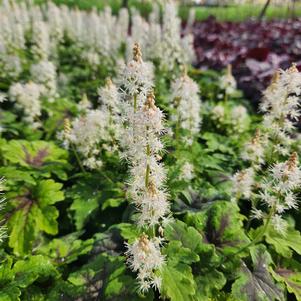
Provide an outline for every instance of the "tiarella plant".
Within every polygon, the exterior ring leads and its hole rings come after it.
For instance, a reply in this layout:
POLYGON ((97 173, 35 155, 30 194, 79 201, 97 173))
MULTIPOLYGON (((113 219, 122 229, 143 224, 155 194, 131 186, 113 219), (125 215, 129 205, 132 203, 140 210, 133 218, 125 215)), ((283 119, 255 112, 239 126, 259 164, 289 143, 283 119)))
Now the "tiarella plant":
POLYGON ((252 218, 263 221, 263 230, 254 238, 255 243, 265 235, 271 224, 280 237, 285 237, 288 224, 284 218, 286 211, 298 208, 298 198, 296 193, 300 184, 300 170, 297 153, 295 150, 293 134, 295 130, 295 123, 300 115, 298 102, 300 97, 301 89, 300 74, 294 64, 288 70, 280 70, 276 72, 269 87, 264 91, 261 106, 261 110, 265 112, 262 130, 257 129, 255 135, 250 142, 246 143, 242 155, 243 159, 250 162, 250 167, 235 174, 233 178, 233 191, 237 199, 242 198, 251 200, 252 207, 250 219, 252 218))
POLYGON ((166 223, 169 212, 169 204, 167 200, 167 193, 164 188, 165 174, 164 166, 160 162, 160 154, 163 149, 163 145, 160 140, 160 136, 164 130, 163 123, 163 114, 155 104, 155 100, 152 91, 152 78, 150 75, 143 79, 143 75, 151 74, 148 64, 143 62, 139 45, 135 44, 133 51, 133 60, 129 62, 124 71, 124 80, 121 81, 124 92, 123 98, 126 103, 122 118, 125 122, 121 133, 123 138, 126 137, 128 144, 122 143, 124 146, 125 156, 129 162, 130 167, 129 196, 137 208, 138 214, 135 219, 138 227, 142 232, 139 237, 131 244, 127 244, 127 249, 128 262, 133 270, 138 273, 139 288, 143 292, 147 291, 152 287, 160 290, 161 284, 160 270, 164 262, 164 257, 161 253, 160 249, 163 239, 163 230, 162 226, 166 223))
POLYGON ((175 112, 172 118, 176 124, 175 134, 176 140, 181 135, 180 131, 184 131, 184 136, 186 136, 186 141, 183 142, 191 145, 196 134, 199 133, 201 120, 200 114, 201 106, 201 102, 199 94, 200 92, 197 83, 192 80, 187 74, 186 69, 183 75, 178 79, 172 83, 171 88, 171 94, 173 105, 175 109, 175 112))
MULTIPOLYGON (((238 89, 230 67, 224 72, 194 68, 191 64, 195 58, 191 32, 200 25, 195 24, 192 11, 186 23, 180 19, 177 5, 171 1, 137 4, 136 8, 110 8, 83 10, 50 2, 37 5, 31 2, 3 0, 0 6, 0 232, 0 301, 38 300, 65 301, 165 300, 170 301, 270 301, 301 300, 301 234, 299 202, 301 175, 299 160, 301 145, 298 125, 301 78, 296 66, 277 71, 270 86, 264 91, 259 114, 238 89), (137 7, 148 10, 142 14, 137 7)), ((221 56, 202 45, 194 40, 199 62, 203 49, 207 61, 223 60, 223 67, 238 55, 243 62, 250 54, 244 51, 221 56)), ((207 41, 214 44, 228 35, 224 28, 233 28, 227 22, 217 35, 209 36, 207 41)), ((295 20, 279 25, 269 36, 299 22, 295 20)), ((298 35, 287 51, 298 52, 298 35)), ((248 61, 248 67, 257 69, 254 61, 248 61)), ((233 75, 237 75, 238 65, 233 63, 233 75)), ((210 34, 216 28, 208 28, 205 21, 204 26, 210 34)), ((220 26, 218 22, 211 20, 211 26, 220 26)), ((220 52, 231 46, 224 44, 220 52)))

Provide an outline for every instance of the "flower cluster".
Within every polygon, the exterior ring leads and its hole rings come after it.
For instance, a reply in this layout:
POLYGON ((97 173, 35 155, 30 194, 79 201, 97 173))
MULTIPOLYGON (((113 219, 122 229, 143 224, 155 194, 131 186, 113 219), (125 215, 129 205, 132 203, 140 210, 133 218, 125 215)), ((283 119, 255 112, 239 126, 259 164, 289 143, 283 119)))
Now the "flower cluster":
POLYGON ((33 21, 32 30, 32 44, 31 51, 34 57, 37 61, 42 60, 47 60, 49 56, 50 50, 50 41, 48 24, 47 23, 43 21, 38 20, 34 22, 33 21))
POLYGON ((292 65, 289 69, 277 71, 272 80, 271 84, 264 92, 264 96, 261 105, 261 110, 265 113, 263 123, 264 126, 267 130, 270 137, 274 142, 275 147, 273 151, 278 154, 287 155, 288 153, 288 148, 292 141, 291 134, 295 127, 294 123, 300 118, 299 103, 301 92, 301 74, 297 69, 295 65, 292 65))
POLYGON ((256 195, 256 199, 259 199, 261 204, 268 208, 268 213, 256 208, 253 208, 253 217, 259 219, 266 219, 270 218, 275 230, 281 233, 285 233, 286 227, 286 223, 281 216, 286 210, 298 208, 298 201, 295 192, 301 183, 301 172, 298 161, 297 153, 295 151, 286 162, 278 163, 275 164, 270 167, 269 172, 262 182, 259 193, 256 195))
POLYGON ((201 102, 199 94, 199 88, 196 82, 193 81, 186 73, 178 79, 172 83, 172 88, 171 86, 172 93, 171 95, 176 112, 172 119, 174 119, 177 124, 177 129, 182 129, 188 133, 186 142, 191 145, 193 141, 193 137, 199 133, 201 120, 200 113, 201 106, 201 102))
POLYGON ((217 128, 227 132, 230 135, 239 134, 245 131, 248 126, 249 122, 249 118, 247 110, 243 105, 237 105, 233 106, 233 105, 227 102, 221 102, 212 108, 211 114, 211 118, 215 121, 215 125, 217 128))
POLYGON ((261 109, 265 114, 263 118, 263 131, 257 130, 251 141, 246 144, 242 153, 242 158, 250 163, 251 167, 236 174, 233 178, 233 192, 237 198, 244 197, 251 200, 252 204, 252 212, 253 218, 265 220, 265 224, 271 222, 275 229, 281 233, 285 233, 286 227, 286 223, 282 216, 285 211, 291 209, 296 209, 298 205, 298 201, 295 192, 300 184, 301 178, 301 171, 299 167, 297 153, 292 151, 293 134, 295 127, 294 122, 298 119, 300 115, 298 102, 301 94, 301 75, 293 64, 288 70, 281 70, 277 71, 273 78, 270 86, 264 91, 261 109), (289 159, 284 162, 281 159, 291 153, 289 159), (269 166, 268 170, 264 166, 269 166))
POLYGON ((103 163, 100 157, 101 150, 101 146, 102 142, 108 140, 108 133, 106 129, 107 119, 107 115, 101 110, 88 110, 86 114, 73 120, 71 125, 67 119, 65 122, 64 132, 59 134, 59 138, 63 140, 65 147, 74 147, 79 154, 83 157, 83 165, 90 169, 97 169, 101 167, 103 163))
POLYGON ((189 163, 190 162, 185 162, 181 167, 179 179, 182 180, 189 182, 190 181, 195 177, 194 171, 194 167, 193 164, 189 163))
POLYGON ((229 64, 227 67, 226 75, 225 73, 220 79, 220 88, 225 91, 225 95, 229 96, 234 94, 237 88, 237 84, 235 79, 232 74, 232 66, 229 64))
POLYGON ((136 113, 136 135, 137 142, 134 144, 140 146, 134 150, 136 155, 131 160, 132 165, 131 170, 131 178, 129 192, 139 212, 138 223, 139 227, 151 227, 155 225, 159 225, 169 212, 169 205, 166 192, 164 188, 164 183, 166 175, 163 165, 160 162, 160 158, 159 153, 163 150, 163 145, 159 138, 160 135, 164 129, 162 123, 163 113, 155 106, 153 94, 149 94, 143 108, 136 113))
POLYGON ((144 57, 150 60, 155 60, 159 61, 160 69, 167 71, 176 70, 179 65, 191 63, 195 59, 195 55, 193 45, 193 35, 190 34, 188 30, 181 32, 181 21, 177 14, 178 7, 174 1, 166 1, 166 2, 163 8, 163 21, 161 27, 160 18, 160 8, 158 5, 154 4, 153 10, 149 17, 148 21, 141 17, 136 10, 133 11, 131 23, 132 23, 131 34, 127 40, 127 53, 129 54, 135 42, 138 42, 144 54, 144 57))
POLYGON ((106 114, 108 121, 107 130, 111 138, 111 142, 113 149, 117 147, 115 141, 119 135, 119 121, 121 110, 120 97, 117 86, 110 80, 112 79, 107 79, 105 86, 98 89, 98 94, 101 105, 101 110, 106 114))
POLYGON ((133 58, 123 69, 120 75, 119 84, 121 86, 121 90, 124 99, 128 98, 132 99, 133 103, 133 109, 137 111, 137 109, 142 107, 146 96, 151 90, 153 86, 154 72, 152 63, 142 61, 142 58, 140 46, 136 43, 133 48, 133 58))
POLYGON ((127 244, 127 250, 126 254, 128 257, 127 261, 129 265, 134 272, 138 272, 138 280, 140 289, 143 293, 148 291, 152 287, 160 289, 161 284, 161 280, 160 276, 156 275, 156 271, 160 269, 164 264, 164 257, 160 251, 160 241, 157 237, 149 239, 147 235, 143 234, 131 244, 127 244))
POLYGON ((192 36, 187 36, 183 39, 181 39, 180 24, 180 20, 177 16, 177 7, 174 1, 167 1, 167 2, 164 8, 163 16, 162 37, 160 62, 163 69, 170 70, 175 70, 176 65, 180 64, 184 65, 190 62, 194 59, 193 42, 192 36))
MULTIPOLYGON (((146 230, 153 229, 161 229, 161 225, 167 222, 170 209, 164 184, 166 173, 162 164, 160 154, 163 149, 163 145, 160 139, 160 135, 164 130, 163 121, 163 114, 157 106, 156 108, 154 96, 151 90, 153 85, 147 64, 143 62, 139 45, 135 44, 133 51, 133 60, 128 63, 123 73, 125 79, 121 82, 123 90, 124 108, 122 112, 123 127, 121 131, 121 143, 124 152, 123 156, 129 161, 130 167, 129 195, 136 207, 138 212, 137 221, 138 227, 146 230)), ((138 272, 138 278, 141 291, 145 291, 152 286, 158 289, 160 288, 160 277, 155 273, 163 265, 164 259, 160 252, 159 243, 156 242, 163 239, 155 237, 156 230, 150 240, 144 234, 131 245, 128 245, 128 262, 134 271, 138 272), (155 257, 149 259, 148 254, 155 257), (156 262, 152 262, 155 258, 156 262)))
POLYGON ((56 73, 56 69, 54 64, 50 61, 45 60, 38 62, 38 63, 31 66, 31 75, 33 79, 36 83, 38 83, 44 87, 44 89, 43 94, 48 97, 48 101, 54 101, 54 99, 57 95, 56 73))
POLYGON ((37 118, 41 115, 41 106, 40 102, 41 90, 42 92, 41 86, 33 82, 30 82, 26 84, 16 83, 11 86, 9 90, 9 100, 16 102, 16 108, 23 111, 24 117, 23 115, 23 120, 34 128, 41 126, 37 118))
POLYGON ((254 169, 258 169, 264 162, 265 150, 264 145, 267 141, 267 136, 264 134, 258 129, 257 129, 255 134, 251 141, 246 143, 244 146, 241 156, 243 160, 248 161, 251 163, 254 169))
POLYGON ((233 195, 238 199, 242 197, 246 199, 250 198, 252 193, 252 189, 255 182, 254 176, 255 176, 254 170, 251 168, 249 168, 238 172, 233 175, 232 180, 233 185, 232 190, 233 195))

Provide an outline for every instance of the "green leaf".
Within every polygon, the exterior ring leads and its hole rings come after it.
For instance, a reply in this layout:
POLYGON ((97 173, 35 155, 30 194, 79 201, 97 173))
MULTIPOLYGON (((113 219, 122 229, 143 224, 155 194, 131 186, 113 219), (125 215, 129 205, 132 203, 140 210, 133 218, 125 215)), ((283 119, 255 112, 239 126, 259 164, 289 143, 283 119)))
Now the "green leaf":
POLYGON ((169 265, 171 266, 175 266, 180 262, 187 264, 192 264, 190 263, 196 262, 200 260, 200 257, 190 249, 188 248, 183 247, 183 246, 180 241, 171 241, 166 248, 164 253, 166 253, 166 254, 169 259, 169 265))
POLYGON ((36 220, 35 222, 35 217, 31 213, 31 205, 29 204, 24 206, 21 210, 16 211, 11 217, 9 221, 9 227, 10 231, 9 238, 9 246, 13 249, 15 254, 19 255, 27 253, 32 247, 32 243, 37 235, 37 229, 35 226, 36 220))
POLYGON ((16 185, 17 182, 24 182, 27 184, 29 184, 34 185, 36 182, 30 173, 27 172, 29 171, 22 171, 13 166, 5 166, 7 167, 2 167, 0 168, 0 172, 1 176, 5 177, 6 181, 6 183, 9 183, 12 187, 12 185, 16 185))
POLYGON ((71 283, 77 286, 82 287, 84 296, 89 300, 93 300, 92 296, 94 296, 95 292, 99 292, 99 298, 102 300, 141 300, 139 299, 148 300, 153 300, 151 292, 143 298, 138 295, 136 291, 137 283, 135 279, 125 274, 126 270, 126 267, 124 263, 124 258, 119 256, 110 256, 104 253, 105 254, 100 254, 79 270, 71 274, 68 279, 71 283))
POLYGON ((233 151, 233 149, 228 146, 227 145, 227 140, 228 138, 215 133, 206 132, 202 137, 204 140, 205 138, 208 147, 207 151, 215 152, 218 151, 225 153, 228 153, 232 155, 236 155, 235 154, 233 151))
POLYGON ((59 178, 63 179, 67 179, 67 175, 64 171, 64 169, 69 167, 67 160, 67 151, 58 147, 52 142, 40 141, 12 140, 11 140, 1 146, 1 151, 4 158, 12 164, 16 164, 21 167, 26 168, 33 171, 38 172, 45 177, 49 177, 51 173, 56 174, 59 178))
POLYGON ((119 223, 121 224, 114 225, 110 227, 110 230, 114 229, 118 229, 119 230, 121 235, 124 239, 130 243, 131 243, 135 240, 136 240, 139 235, 139 231, 138 231, 136 226, 132 224, 126 223, 119 223))
POLYGON ((12 261, 10 257, 7 258, 5 262, 4 261, 0 267, 0 301, 19 301, 22 293, 22 300, 29 300, 26 296, 27 292, 31 298, 30 300, 43 300, 38 298, 42 296, 39 289, 32 285, 35 281, 39 280, 39 282, 46 281, 50 278, 58 278, 58 273, 51 263, 49 258, 39 255, 29 257, 25 260, 18 260, 12 267, 12 261))
POLYGON ((9 285, 1 289, 0 292, 0 301, 18 301, 21 299, 19 298, 21 295, 21 291, 18 287, 11 285, 9 285))
POLYGON ((263 301, 284 300, 284 296, 282 291, 276 286, 268 270, 268 266, 271 261, 270 255, 266 250, 264 246, 260 246, 251 248, 251 254, 253 265, 253 272, 247 267, 246 263, 242 261, 241 269, 236 280, 232 286, 232 295, 240 300, 253 301, 263 301))
POLYGON ((63 185, 61 183, 57 183, 52 180, 44 180, 39 183, 37 190, 37 198, 39 199, 39 203, 41 207, 54 204, 64 199, 64 193, 59 189, 61 189, 63 185))
POLYGON ((284 283, 289 293, 290 293, 294 294, 297 300, 300 301, 301 299, 301 267, 300 263, 294 260, 290 259, 286 262, 285 266, 279 266, 275 268, 275 270, 270 269, 270 271, 276 281, 284 283))
POLYGON ((195 228, 187 226, 184 222, 178 220, 176 221, 171 223, 166 226, 164 235, 166 239, 170 241, 175 240, 180 241, 183 247, 188 248, 193 251, 197 250, 198 246, 202 243, 203 239, 201 235, 195 228))
POLYGON ((80 288, 68 282, 61 279, 55 279, 55 280, 51 287, 50 286, 50 290, 47 294, 47 296, 44 295, 44 300, 51 301, 56 301, 60 300, 63 295, 66 300, 76 300, 80 297, 82 292, 80 288))
POLYGON ((276 252, 284 257, 289 258, 292 256, 292 250, 293 250, 299 254, 301 254, 301 236, 299 231, 295 230, 292 226, 288 226, 287 230, 285 234, 281 234, 278 232, 270 225, 265 233, 265 238, 266 242, 274 246, 276 252))
POLYGON ((43 180, 22 195, 16 197, 14 201, 15 202, 15 206, 8 215, 9 219, 8 223, 10 231, 9 240, 9 246, 13 248, 15 254, 21 255, 31 251, 33 242, 41 231, 54 235, 57 234, 58 228, 57 222, 56 220, 59 214, 58 210, 52 205, 64 199, 64 193, 61 191, 62 185, 51 180, 43 180))
POLYGON ((244 231, 243 225, 242 221, 244 217, 239 212, 239 208, 236 204, 224 201, 216 202, 207 209, 197 213, 192 213, 188 214, 186 220, 188 225, 192 226, 204 237, 203 241, 207 243, 215 246, 215 248, 227 254, 235 253, 239 247, 249 242, 249 240, 244 231))
POLYGON ((197 296, 198 300, 206 300, 206 298, 208 298, 216 296, 221 289, 223 288, 227 281, 223 273, 214 269, 210 270, 204 270, 201 272, 199 276, 195 277, 195 281, 197 286, 197 296))
POLYGON ((106 200, 105 200, 102 205, 101 209, 104 210, 109 207, 113 207, 111 208, 117 207, 126 202, 126 199, 124 198, 110 198, 106 200))
POLYGON ((75 224, 77 230, 81 230, 84 226, 85 223, 90 215, 94 210, 98 208, 98 204, 100 199, 102 195, 101 191, 96 188, 95 185, 87 185, 87 183, 83 181, 80 181, 70 189, 67 193, 68 198, 70 198, 74 201, 70 207, 74 216, 75 224))
POLYGON ((38 279, 43 280, 47 279, 50 277, 57 277, 58 273, 48 258, 41 255, 38 255, 30 257, 26 260, 17 261, 13 268, 13 272, 16 274, 15 278, 15 282, 19 287, 24 288, 28 286, 38 279))
POLYGON ((60 265, 69 263, 74 261, 81 255, 87 254, 92 249, 94 240, 93 239, 89 239, 85 241, 78 239, 78 236, 82 233, 77 232, 65 236, 61 238, 52 240, 46 245, 40 248, 39 251, 40 253, 48 256, 54 259, 56 263, 60 265))
MULTIPOLYGON (((214 266, 219 259, 215 253, 214 248, 205 243, 204 242, 202 236, 195 228, 187 226, 187 225, 179 220, 168 225, 165 230, 165 236, 170 242, 167 247, 166 252, 169 266, 177 266, 178 262, 189 264, 196 262, 195 269, 195 277, 194 277, 197 288, 196 293, 198 300, 208 300, 209 297, 213 296, 226 284, 226 279, 222 273, 210 267, 214 266), (206 265, 203 264, 203 258, 206 258, 206 265)), ((204 220, 199 223, 205 225, 204 220)))
POLYGON ((163 269, 161 273, 162 279, 162 283, 161 294, 166 297, 173 301, 191 301, 196 299, 194 297, 196 292, 196 288, 191 269, 188 265, 183 264, 179 264, 176 266, 170 266, 168 263, 163 269))

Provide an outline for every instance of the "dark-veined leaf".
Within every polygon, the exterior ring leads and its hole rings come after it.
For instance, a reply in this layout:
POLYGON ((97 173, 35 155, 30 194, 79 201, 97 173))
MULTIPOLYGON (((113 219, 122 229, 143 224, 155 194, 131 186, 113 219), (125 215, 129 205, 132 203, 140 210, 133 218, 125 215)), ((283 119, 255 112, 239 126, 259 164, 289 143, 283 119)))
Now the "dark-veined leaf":
POLYGON ((258 247, 254 247, 250 248, 253 265, 253 270, 249 269, 245 262, 242 261, 241 269, 236 280, 232 286, 232 292, 233 296, 240 300, 245 301, 263 301, 284 300, 284 296, 282 291, 274 282, 268 270, 268 267, 271 261, 270 255, 266 250, 264 246, 260 245, 258 247))
POLYGON ((56 220, 59 214, 58 210, 52 205, 64 199, 64 194, 60 189, 62 188, 62 184, 54 182, 53 180, 41 180, 38 184, 22 195, 15 197, 15 200, 11 200, 15 203, 15 207, 11 211, 6 214, 10 231, 9 236, 9 246, 13 249, 15 254, 21 255, 31 251, 32 245, 34 241, 37 237, 40 231, 42 231, 53 235, 57 233, 58 229, 57 221, 56 220))

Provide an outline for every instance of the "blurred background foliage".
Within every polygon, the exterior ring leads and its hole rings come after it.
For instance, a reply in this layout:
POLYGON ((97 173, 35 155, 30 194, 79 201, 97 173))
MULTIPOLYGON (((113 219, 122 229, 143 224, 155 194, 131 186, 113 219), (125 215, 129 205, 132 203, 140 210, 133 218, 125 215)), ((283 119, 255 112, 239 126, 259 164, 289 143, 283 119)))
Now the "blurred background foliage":
MULTIPOLYGON (((188 19, 189 9, 194 8, 196 13, 196 20, 204 20, 213 15, 217 20, 224 21, 242 21, 251 18, 258 18, 267 1, 263 0, 243 1, 239 0, 235 1, 203 0, 189 1, 176 1, 180 3, 180 16, 184 19, 188 19)), ((163 2, 168 0, 157 0, 153 1, 149 0, 53 0, 57 4, 64 4, 73 7, 89 10, 93 8, 102 9, 109 5, 115 13, 123 6, 134 7, 139 10, 142 14, 146 15, 152 10, 152 3, 159 2, 163 3, 163 2)), ((269 20, 274 19, 297 17, 301 17, 301 1, 297 0, 270 0, 265 13, 265 18, 269 20)), ((35 0, 36 3, 41 4, 47 2, 44 0, 35 0)))

